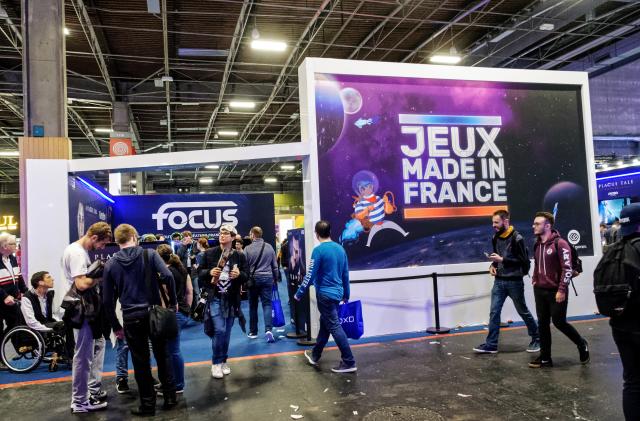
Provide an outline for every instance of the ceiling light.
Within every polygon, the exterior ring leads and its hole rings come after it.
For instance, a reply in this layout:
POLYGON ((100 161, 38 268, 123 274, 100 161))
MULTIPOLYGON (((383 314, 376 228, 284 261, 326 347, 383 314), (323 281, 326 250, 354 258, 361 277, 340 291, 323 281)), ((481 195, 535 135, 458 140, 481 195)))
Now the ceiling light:
POLYGON ((0 151, 0 157, 18 157, 19 155, 19 151, 0 151))
POLYGON ((178 48, 178 56, 185 57, 225 57, 229 55, 229 50, 217 49, 195 48, 178 48))
POLYGON ((635 159, 631 162, 633 162, 633 164, 639 164, 640 162, 640 160, 639 159, 635 159))
POLYGON ((267 183, 276 183, 279 181, 275 178, 271 177, 266 177, 268 178, 264 178, 264 182, 267 183))
POLYGON ((431 56, 430 59, 429 59, 431 63, 442 64, 457 64, 461 61, 461 57, 457 55, 451 55, 438 54, 431 56))
POLYGON ((204 167, 206 168, 204 169, 208 169, 215 170, 219 169, 219 165, 208 165, 204 167))
POLYGON ((161 13, 160 8, 160 1, 158 0, 147 0, 147 5, 148 13, 156 14, 160 14, 161 13))
POLYGON ((608 168, 609 165, 607 163, 603 163, 602 166, 602 168, 608 168))
POLYGON ((198 106, 201 104, 198 102, 183 102, 179 104, 183 106, 198 106))
POLYGON ((162 119, 159 124, 162 126, 167 126, 167 121, 166 119, 162 119))
POLYGON ((287 46, 286 42, 271 40, 257 39, 252 41, 251 42, 251 48, 255 50, 269 51, 276 52, 281 52, 286 50, 287 46))
POLYGON ((130 179, 130 184, 131 184, 135 185, 137 182, 137 180, 133 179, 131 181, 130 179))
POLYGON ((251 109, 255 108, 256 103, 251 101, 231 101, 229 104, 230 107, 233 108, 247 109, 251 109))
POLYGON ((293 170, 295 169, 295 165, 285 164, 284 164, 279 167, 283 170, 293 170))
POLYGON ((618 162, 617 160, 617 164, 618 166, 622 166, 624 165, 624 161, 620 160, 618 162))
POLYGON ((199 179, 199 183, 202 184, 213 184, 213 178, 209 177, 203 177, 199 179))
POLYGON ((166 76, 162 76, 161 79, 162 82, 173 82, 173 77, 172 77, 168 75, 164 75, 166 76))
POLYGON ((65 36, 69 36, 70 34, 70 30, 68 28, 64 27, 63 29, 63 33, 65 36))
POLYGON ((155 78, 154 81, 154 86, 159 88, 163 87, 163 81, 159 78, 155 78))
POLYGON ((234 130, 221 130, 217 132, 218 135, 223 136, 236 136, 238 135, 238 131, 234 130))
POLYGON ((96 128, 95 127, 94 132, 99 133, 111 133, 112 130, 109 128, 96 128))
POLYGON ((260 38, 260 34, 258 29, 256 28, 258 27, 254 27, 251 32, 251 38, 254 40, 256 40, 260 38))
POLYGON ((298 118, 299 117, 299 113, 293 113, 290 115, 290 119, 294 120, 298 118))
POLYGON ((546 31, 551 31, 555 29, 555 25, 552 23, 544 23, 539 26, 540 31, 541 30, 546 31))
POLYGON ((488 41, 491 43, 496 43, 507 37, 513 33, 515 32, 515 30, 509 29, 508 29, 499 34, 493 38, 492 38, 488 41))

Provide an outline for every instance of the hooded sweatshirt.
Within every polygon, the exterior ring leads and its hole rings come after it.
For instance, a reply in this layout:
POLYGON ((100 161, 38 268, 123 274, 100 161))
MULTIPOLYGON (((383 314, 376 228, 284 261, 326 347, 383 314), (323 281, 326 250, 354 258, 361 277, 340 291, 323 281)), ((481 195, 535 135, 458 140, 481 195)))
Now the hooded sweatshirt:
POLYGON ((550 236, 544 243, 539 236, 534 247, 534 263, 533 286, 538 288, 556 290, 566 294, 570 282, 572 277, 571 250, 566 240, 562 239, 556 230, 553 230, 550 236), (557 245, 558 249, 556 249, 556 239, 558 239, 557 245))
POLYGON ((169 297, 169 308, 175 308, 177 301, 173 276, 162 259, 154 249, 147 251, 152 272, 159 275, 151 277, 151 293, 147 289, 145 275, 143 248, 138 246, 121 249, 105 264, 103 279, 103 300, 106 312, 115 332, 122 328, 115 314, 115 302, 119 299, 121 304, 124 321, 141 318, 147 316, 150 305, 160 305, 161 303, 158 281, 167 289, 169 297))

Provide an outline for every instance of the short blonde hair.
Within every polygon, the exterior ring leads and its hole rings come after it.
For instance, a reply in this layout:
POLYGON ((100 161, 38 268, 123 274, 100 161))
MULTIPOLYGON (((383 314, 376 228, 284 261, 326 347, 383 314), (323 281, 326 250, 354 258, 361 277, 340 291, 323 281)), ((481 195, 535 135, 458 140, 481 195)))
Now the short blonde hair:
POLYGON ((136 229, 132 226, 128 224, 121 224, 116 227, 115 232, 115 241, 120 245, 124 244, 128 242, 133 238, 138 237, 138 233, 136 229))

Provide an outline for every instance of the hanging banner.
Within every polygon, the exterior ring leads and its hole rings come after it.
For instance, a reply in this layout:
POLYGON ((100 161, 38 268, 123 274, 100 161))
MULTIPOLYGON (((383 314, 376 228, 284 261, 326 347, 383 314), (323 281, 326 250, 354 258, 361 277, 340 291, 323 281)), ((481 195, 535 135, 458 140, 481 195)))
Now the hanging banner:
POLYGON ((492 237, 491 216, 495 210, 508 209, 512 215, 511 221, 533 245, 531 223, 537 210, 553 212, 557 218, 556 228, 575 245, 582 255, 593 255, 587 162, 580 90, 578 85, 556 85, 405 78, 315 73, 315 113, 319 168, 321 217, 330 221, 335 238, 344 245, 350 260, 350 270, 357 270, 483 262, 492 237))
POLYGON ((115 224, 126 223, 133 225, 141 236, 147 233, 162 234, 169 238, 172 233, 188 230, 192 232, 195 237, 205 236, 216 240, 219 227, 223 224, 232 224, 243 237, 249 235, 249 230, 254 226, 260 226, 263 230, 263 238, 271 244, 275 245, 275 215, 273 194, 264 194, 208 194, 176 195, 141 195, 121 196, 117 198, 117 206, 114 220, 115 224))
POLYGON ((292 229, 287 231, 287 235, 289 252, 289 265, 288 274, 291 283, 300 284, 306 275, 306 264, 305 241, 305 229, 292 229))

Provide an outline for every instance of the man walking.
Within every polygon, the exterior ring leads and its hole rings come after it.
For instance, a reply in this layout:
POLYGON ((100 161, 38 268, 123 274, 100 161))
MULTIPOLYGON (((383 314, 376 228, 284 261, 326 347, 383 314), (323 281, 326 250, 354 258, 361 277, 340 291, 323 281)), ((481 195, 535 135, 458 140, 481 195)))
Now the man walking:
POLYGON ((236 235, 235 227, 229 224, 224 224, 220 227, 219 236, 219 247, 210 248, 205 253, 199 270, 202 292, 208 296, 209 313, 213 323, 212 342, 212 361, 211 374, 213 378, 220 379, 231 374, 231 369, 227 363, 231 333, 235 318, 240 313, 241 288, 247 279, 247 266, 245 254, 236 250, 231 247, 233 239, 236 235))
POLYGON ((254 285, 249 290, 250 318, 250 328, 248 336, 253 339, 257 338, 258 334, 258 299, 262 304, 265 328, 265 338, 270 344, 275 341, 272 331, 272 288, 279 278, 279 273, 275 251, 271 245, 265 242, 262 237, 263 231, 260 227, 256 226, 250 229, 250 237, 252 241, 244 250, 249 270, 249 276, 253 278, 254 285))
MULTIPOLYGON (((632 293, 625 306, 622 314, 611 317, 610 323, 614 340, 618 348, 623 367, 623 410, 626 421, 640 420, 640 296, 638 292, 640 287, 640 241, 636 240, 640 237, 640 203, 635 203, 626 206, 621 210, 619 235, 624 245, 624 275, 632 293)), ((619 279, 618 284, 624 283, 619 279)))
POLYGON ((321 220, 315 224, 315 235, 320 244, 313 250, 309 269, 294 298, 300 301, 306 290, 313 283, 316 288, 317 307, 320 313, 320 326, 315 345, 311 352, 305 350, 305 355, 310 365, 317 366, 323 350, 329 339, 329 334, 333 337, 341 353, 341 363, 331 371, 338 373, 356 372, 357 367, 345 333, 339 321, 338 313, 339 301, 348 302, 350 294, 348 265, 346 253, 342 247, 331 240, 331 227, 328 221, 321 220))
POLYGON ((134 367, 134 373, 140 396, 140 407, 130 410, 133 415, 155 416, 156 393, 151 372, 151 361, 148 341, 151 340, 154 356, 158 365, 158 372, 162 386, 164 400, 163 409, 169 409, 177 404, 173 370, 168 349, 167 339, 151 337, 149 307, 162 304, 161 288, 168 294, 167 308, 177 311, 177 301, 173 276, 155 250, 145 250, 137 244, 138 234, 132 225, 122 224, 115 229, 115 239, 121 249, 106 263, 104 273, 104 302, 106 311, 117 338, 125 337, 131 354, 134 367), (124 328, 120 325, 115 313, 115 303, 117 298, 121 303, 124 328), (147 264, 151 271, 150 288, 147 287, 146 272, 147 264))
POLYGON ((493 239, 493 253, 487 257, 492 261, 490 268, 490 274, 495 277, 494 285, 492 289, 489 325, 489 331, 485 343, 473 349, 478 353, 487 353, 494 354, 498 352, 498 344, 501 310, 507 297, 511 298, 518 313, 526 324, 531 341, 527 348, 527 352, 534 353, 540 350, 538 326, 527 306, 525 298, 523 277, 529 273, 530 263, 523 236, 510 225, 510 216, 507 210, 497 210, 492 217, 492 223, 495 233, 493 239))
POLYGON ((75 344, 72 369, 72 399, 71 408, 74 413, 84 413, 106 407, 106 392, 101 391, 102 370, 104 362, 105 344, 100 305, 100 300, 97 288, 97 280, 86 277, 87 270, 91 263, 88 251, 104 248, 107 243, 111 241, 112 235, 111 227, 106 222, 99 222, 90 226, 85 235, 75 242, 67 246, 63 254, 63 269, 69 289, 74 288, 83 303, 82 308, 83 313, 75 324, 68 319, 72 316, 69 310, 65 310, 65 321, 68 326, 73 328, 75 344), (83 305, 90 302, 91 306, 83 305))
POLYGON ((533 231, 537 238, 534 250, 534 269, 533 282, 540 336, 541 352, 539 357, 528 364, 530 368, 553 367, 551 356, 551 335, 550 324, 552 320, 554 326, 569 338, 578 347, 580 362, 584 364, 589 363, 590 357, 587 342, 566 319, 568 300, 567 290, 572 277, 573 270, 570 246, 553 227, 554 217, 550 212, 537 212, 533 224, 533 231))

